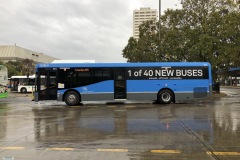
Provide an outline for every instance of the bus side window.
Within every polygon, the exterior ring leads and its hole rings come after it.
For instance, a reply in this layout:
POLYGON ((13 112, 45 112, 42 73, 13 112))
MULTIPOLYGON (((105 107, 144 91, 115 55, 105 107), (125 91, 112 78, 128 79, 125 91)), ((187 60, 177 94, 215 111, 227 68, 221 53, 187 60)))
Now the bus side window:
POLYGON ((91 72, 78 72, 76 75, 76 77, 74 77, 73 82, 73 86, 75 87, 79 86, 83 86, 91 84, 91 72))
POLYGON ((113 77, 110 70, 97 70, 99 71, 95 71, 93 75, 93 79, 92 77, 93 80, 93 83, 95 83, 108 80, 113 79, 113 77))

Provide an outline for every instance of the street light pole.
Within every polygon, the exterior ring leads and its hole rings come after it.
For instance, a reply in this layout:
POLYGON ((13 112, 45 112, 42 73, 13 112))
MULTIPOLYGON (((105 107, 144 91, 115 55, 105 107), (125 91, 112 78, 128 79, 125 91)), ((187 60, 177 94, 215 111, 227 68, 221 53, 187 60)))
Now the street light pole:
MULTIPOLYGON (((161 57, 161 48, 160 50, 161 46, 161 36, 160 32, 161 26, 161 0, 159 0, 159 57, 161 57)), ((159 60, 160 60, 160 59, 159 58, 159 60)))

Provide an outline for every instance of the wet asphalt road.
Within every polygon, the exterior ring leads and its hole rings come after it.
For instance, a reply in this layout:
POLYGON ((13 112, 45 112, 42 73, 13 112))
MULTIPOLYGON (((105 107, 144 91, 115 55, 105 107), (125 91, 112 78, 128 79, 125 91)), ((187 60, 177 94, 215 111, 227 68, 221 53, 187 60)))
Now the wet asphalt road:
POLYGON ((221 91, 227 94, 227 96, 210 100, 197 102, 165 105, 152 104, 148 102, 123 104, 119 103, 85 103, 79 106, 73 107, 69 107, 62 103, 53 102, 49 101, 45 102, 33 102, 30 95, 18 94, 11 94, 9 98, 5 99, 0 99, 0 160, 63 160, 161 160, 175 159, 178 160, 210 160, 214 159, 219 160, 240 160, 240 88, 221 88, 221 91))

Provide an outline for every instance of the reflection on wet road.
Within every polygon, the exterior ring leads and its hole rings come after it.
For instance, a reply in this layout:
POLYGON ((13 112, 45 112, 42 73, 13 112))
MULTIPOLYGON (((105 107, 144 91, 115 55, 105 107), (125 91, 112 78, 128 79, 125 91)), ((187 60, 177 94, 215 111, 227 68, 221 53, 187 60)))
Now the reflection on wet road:
POLYGON ((43 102, 37 103, 33 102, 27 97, 12 97, 0 102, 0 158, 5 159, 11 157, 18 160, 35 159, 94 159, 152 159, 196 159, 200 160, 205 159, 240 159, 240 89, 227 88, 223 88, 222 91, 226 92, 228 96, 216 99, 192 103, 161 105, 146 103, 132 103, 122 104, 112 103, 108 104, 90 103, 75 107, 69 107, 62 103, 50 102, 43 102))

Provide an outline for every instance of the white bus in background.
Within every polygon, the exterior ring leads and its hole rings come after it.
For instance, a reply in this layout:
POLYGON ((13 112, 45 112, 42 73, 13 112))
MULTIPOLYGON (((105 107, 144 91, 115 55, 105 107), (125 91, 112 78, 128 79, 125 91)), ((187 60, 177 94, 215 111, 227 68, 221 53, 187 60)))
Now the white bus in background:
POLYGON ((10 80, 11 90, 12 91, 16 91, 21 93, 25 93, 32 92, 35 90, 35 75, 31 75, 29 76, 12 76, 10 80))

